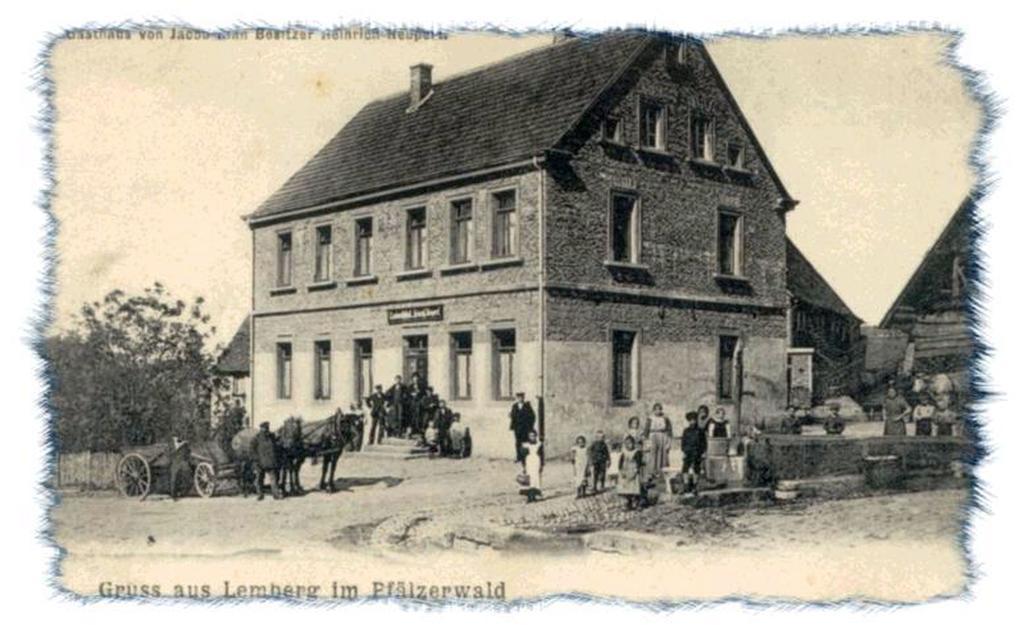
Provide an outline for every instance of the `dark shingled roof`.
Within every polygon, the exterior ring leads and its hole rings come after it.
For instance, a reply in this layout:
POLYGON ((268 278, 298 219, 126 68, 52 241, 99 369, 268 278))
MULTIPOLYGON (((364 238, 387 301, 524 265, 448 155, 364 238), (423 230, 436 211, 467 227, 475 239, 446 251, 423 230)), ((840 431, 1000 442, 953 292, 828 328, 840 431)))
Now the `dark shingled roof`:
POLYGON ((575 125, 588 108, 627 67, 651 36, 637 33, 618 33, 577 38, 538 49, 434 84, 432 92, 414 112, 410 112, 408 91, 369 103, 309 161, 251 215, 258 218, 402 186, 526 160, 556 146, 575 125))
POLYGON ((248 374, 250 370, 250 320, 248 315, 243 321, 228 345, 217 361, 215 369, 219 373, 227 375, 234 374, 248 374))
POLYGON ((787 286, 792 295, 803 302, 853 318, 861 321, 832 288, 827 281, 814 267, 787 236, 787 286))

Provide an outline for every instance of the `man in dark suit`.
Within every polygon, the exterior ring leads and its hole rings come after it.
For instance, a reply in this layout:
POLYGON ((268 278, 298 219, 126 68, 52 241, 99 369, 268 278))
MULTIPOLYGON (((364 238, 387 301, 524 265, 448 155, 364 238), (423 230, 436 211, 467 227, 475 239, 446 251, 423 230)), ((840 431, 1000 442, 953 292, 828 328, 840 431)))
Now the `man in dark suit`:
POLYGON ((510 412, 510 430, 514 433, 516 453, 515 458, 516 462, 522 462, 524 458, 524 453, 521 445, 527 440, 530 433, 534 430, 536 423, 536 415, 532 407, 529 402, 525 400, 525 394, 519 391, 516 395, 516 401, 512 406, 510 412))
POLYGON ((408 390, 403 383, 402 377, 399 375, 395 377, 395 382, 384 395, 388 405, 388 436, 398 436, 403 435, 407 422, 408 394, 408 390))
POLYGON ((451 429, 453 421, 453 414, 443 399, 438 399, 435 412, 436 426, 438 433, 438 440, 439 450, 443 458, 449 456, 452 450, 451 437, 451 429))
POLYGON ((271 479, 271 489, 272 495, 275 500, 282 498, 280 487, 280 483, 277 441, 271 432, 269 422, 263 422, 251 443, 250 453, 255 462, 257 470, 257 479, 256 484, 258 492, 258 500, 262 500, 264 496, 263 491, 265 477, 269 472, 271 479))
POLYGON ((172 500, 176 501, 178 497, 178 487, 182 474, 190 478, 192 477, 191 455, 189 443, 174 436, 169 443, 168 447, 170 494, 172 500))
POLYGON ((377 384, 372 394, 366 398, 366 403, 370 417, 370 427, 368 440, 367 442, 372 445, 379 444, 383 439, 385 431, 385 421, 387 413, 386 403, 386 399, 381 385, 377 384))

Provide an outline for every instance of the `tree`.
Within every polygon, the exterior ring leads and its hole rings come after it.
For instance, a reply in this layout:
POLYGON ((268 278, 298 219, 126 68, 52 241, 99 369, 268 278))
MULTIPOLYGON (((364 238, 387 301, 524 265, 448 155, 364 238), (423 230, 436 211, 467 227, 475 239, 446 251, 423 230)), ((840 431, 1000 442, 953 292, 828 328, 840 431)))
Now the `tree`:
POLYGON ((194 440, 208 439, 217 379, 213 374, 214 359, 208 345, 215 332, 202 308, 204 301, 200 296, 190 304, 172 297, 159 282, 139 295, 129 295, 120 290, 113 290, 100 301, 83 305, 74 330, 49 340, 48 350, 54 374, 52 402, 57 416, 57 431, 63 451, 112 451, 128 446, 161 442, 174 435, 194 440))

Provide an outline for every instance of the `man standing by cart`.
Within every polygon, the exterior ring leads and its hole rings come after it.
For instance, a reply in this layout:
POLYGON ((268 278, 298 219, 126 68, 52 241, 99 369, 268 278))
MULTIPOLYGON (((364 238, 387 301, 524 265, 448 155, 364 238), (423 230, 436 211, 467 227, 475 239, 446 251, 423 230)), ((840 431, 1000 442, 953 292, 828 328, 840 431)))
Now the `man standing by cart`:
POLYGON ((271 477, 271 490, 274 500, 281 499, 280 477, 279 472, 277 443, 271 431, 269 422, 263 422, 251 443, 251 454, 257 465, 257 476, 256 483, 258 495, 258 500, 263 500, 264 496, 263 490, 265 477, 268 472, 271 477))
POLYGON ((180 475, 185 474, 191 482, 191 453, 189 443, 185 440, 181 440, 177 436, 173 436, 168 446, 170 493, 172 501, 177 501, 178 497, 178 485, 180 481, 180 475))

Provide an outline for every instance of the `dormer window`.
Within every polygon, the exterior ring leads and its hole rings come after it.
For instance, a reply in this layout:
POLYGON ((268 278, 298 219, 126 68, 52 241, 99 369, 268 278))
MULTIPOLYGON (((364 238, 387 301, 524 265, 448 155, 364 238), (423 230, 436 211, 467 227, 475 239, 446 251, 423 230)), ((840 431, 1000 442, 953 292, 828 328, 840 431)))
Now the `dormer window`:
POLYGON ((640 109, 640 148, 663 151, 666 149, 667 119, 665 107, 658 102, 647 100, 641 102, 640 109))
POLYGON ((707 116, 698 114, 693 116, 691 120, 691 156, 693 159, 711 162, 715 160, 714 148, 715 142, 715 131, 714 118, 707 116))
POLYGON ((745 150, 744 146, 741 142, 733 141, 728 144, 727 160, 729 167, 739 170, 746 170, 745 150))
POLYGON ((622 129, 621 120, 616 117, 606 117, 602 124, 602 139, 606 142, 619 144, 622 143, 622 129))

